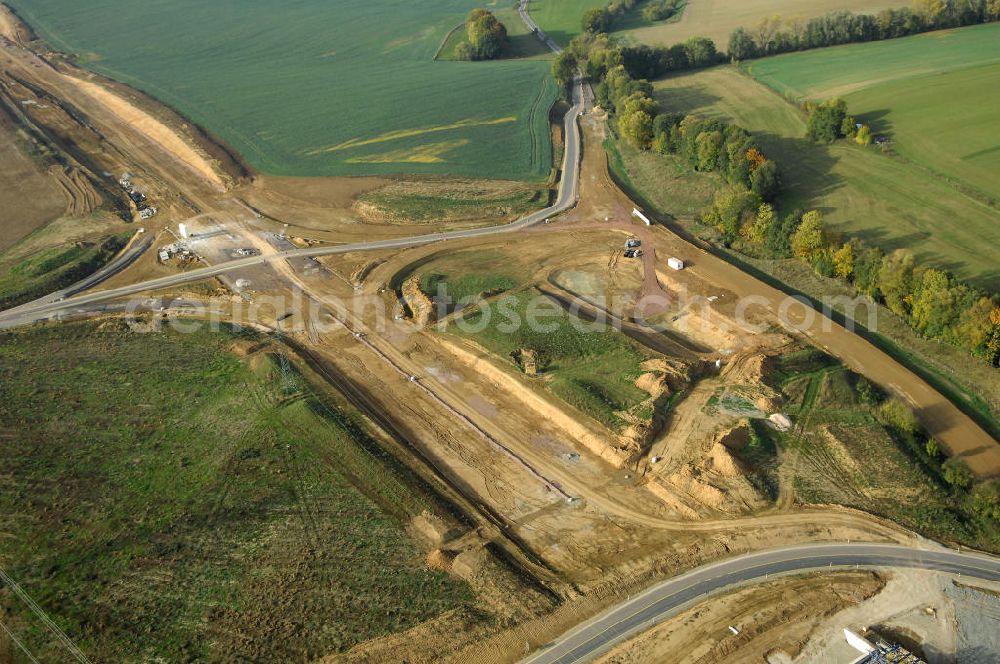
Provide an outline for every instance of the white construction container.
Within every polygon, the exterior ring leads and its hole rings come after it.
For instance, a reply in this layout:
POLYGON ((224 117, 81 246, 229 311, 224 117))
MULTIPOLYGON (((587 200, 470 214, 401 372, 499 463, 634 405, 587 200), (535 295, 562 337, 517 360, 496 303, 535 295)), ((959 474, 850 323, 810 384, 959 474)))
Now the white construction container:
POLYGON ((683 270, 685 266, 682 260, 674 257, 670 257, 667 262, 668 266, 673 269, 678 271, 683 270))

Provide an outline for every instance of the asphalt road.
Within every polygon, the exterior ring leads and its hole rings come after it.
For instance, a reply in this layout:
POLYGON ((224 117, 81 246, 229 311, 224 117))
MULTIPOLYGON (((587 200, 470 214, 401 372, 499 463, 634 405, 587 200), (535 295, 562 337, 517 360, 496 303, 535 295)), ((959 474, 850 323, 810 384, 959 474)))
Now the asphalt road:
POLYGON ((41 305, 47 305, 58 302, 94 287, 122 271, 134 262, 151 247, 153 240, 152 236, 147 235, 133 241, 112 260, 90 275, 63 289, 55 291, 38 299, 4 311, 0 315, 7 317, 12 316, 22 311, 30 311, 41 305))
POLYGON ((784 548, 751 554, 706 565, 652 587, 564 634, 553 644, 523 660, 523 664, 567 664, 589 661, 618 643, 641 632, 692 605, 704 600, 708 594, 753 580, 763 580, 767 575, 828 568, 878 568, 885 567, 927 569, 1000 582, 1000 559, 973 553, 962 553, 942 548, 921 549, 889 544, 819 544, 784 548))

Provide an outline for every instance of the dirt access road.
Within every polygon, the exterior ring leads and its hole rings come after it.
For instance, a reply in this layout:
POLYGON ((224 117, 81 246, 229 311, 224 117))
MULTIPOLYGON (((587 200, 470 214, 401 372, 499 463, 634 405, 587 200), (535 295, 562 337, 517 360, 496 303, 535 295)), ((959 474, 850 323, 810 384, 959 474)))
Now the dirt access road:
MULTIPOLYGON (((635 205, 611 180, 603 151, 586 151, 580 174, 580 199, 577 207, 562 221, 537 227, 546 217, 570 206, 576 192, 575 181, 564 188, 557 205, 542 213, 535 213, 511 225, 448 233, 437 233, 390 241, 302 249, 239 260, 108 291, 99 291, 45 306, 22 308, 16 321, 0 314, 0 324, 22 324, 50 317, 82 304, 98 302, 195 281, 253 264, 285 260, 294 257, 326 255, 399 248, 513 232, 535 226, 533 234, 570 222, 587 222, 608 217, 613 225, 629 224, 645 241, 648 251, 653 251, 665 271, 656 273, 668 291, 683 291, 689 274, 734 293, 749 314, 756 310, 782 313, 783 324, 806 337, 853 369, 909 401, 927 430, 953 456, 962 456, 979 477, 1000 476, 1000 444, 957 407, 917 375, 861 337, 782 292, 749 275, 729 263, 682 238, 664 226, 645 227, 621 217, 635 205), (689 266, 682 272, 669 274, 664 263, 667 256, 680 256, 689 266)), ((583 123, 585 140, 598 146, 603 139, 603 123, 589 115, 583 123)), ((571 120, 580 109, 578 103, 566 124, 571 137, 576 126, 571 120)), ((567 178, 573 174, 573 168, 566 168, 567 178)), ((567 164, 575 163, 567 151, 567 164)))
MULTIPOLYGON (((682 293, 696 278, 734 293, 750 319, 755 312, 779 312, 782 324, 792 331, 805 335, 810 341, 842 361, 852 369, 903 398, 911 405, 929 433, 941 443, 950 455, 963 457, 979 477, 1000 476, 1000 444, 965 413, 913 372, 855 333, 851 332, 824 315, 681 237, 665 226, 657 225, 648 228, 628 215, 635 204, 612 180, 608 172, 606 155, 601 151, 585 150, 581 176, 581 200, 577 208, 565 216, 565 222, 583 222, 608 219, 608 227, 626 227, 641 239, 648 256, 652 252, 658 279, 667 292, 682 293), (666 259, 671 256, 681 257, 688 267, 676 273, 666 266, 666 259)), ((604 139, 604 123, 590 114, 582 120, 585 145, 600 145, 604 139)))
MULTIPOLYGON (((925 426, 952 456, 962 456, 978 476, 1000 476, 1000 445, 988 433, 921 378, 860 337, 802 305, 788 306, 788 296, 690 243, 663 227, 639 228, 663 272, 658 274, 668 291, 683 286, 687 272, 735 293, 738 297, 770 312, 785 311, 786 323, 863 375, 901 395, 912 405, 925 426), (665 257, 675 255, 684 259, 690 266, 684 273, 666 275, 665 257)), ((539 224, 548 217, 572 207, 580 188, 584 192, 575 211, 568 217, 593 222, 607 218, 620 225, 635 204, 611 182, 603 150, 593 149, 584 154, 582 172, 576 173, 582 146, 576 118, 587 107, 584 86, 576 85, 577 102, 566 117, 566 147, 562 183, 556 205, 506 226, 489 227, 451 233, 436 233, 384 242, 362 242, 350 245, 316 247, 226 263, 158 280, 146 281, 124 288, 85 294, 61 303, 21 307, 15 320, 0 314, 3 327, 25 324, 57 315, 78 306, 123 297, 158 288, 167 288, 260 263, 290 258, 407 247, 442 241, 519 231, 539 224)), ((104 105, 105 115, 120 123, 125 121, 119 104, 108 104, 109 93, 92 81, 85 81, 38 64, 37 59, 29 54, 23 59, 11 48, 4 59, 27 75, 44 78, 48 84, 70 98, 81 98, 104 105)), ((178 172, 199 173, 197 198, 191 192, 191 182, 182 183, 174 177, 172 183, 206 210, 212 208, 207 189, 217 188, 221 182, 203 156, 188 149, 181 151, 192 159, 184 160, 172 148, 177 137, 163 138, 162 125, 150 119, 141 135, 184 165, 178 172), (149 130, 151 122, 158 131, 149 130)), ((591 116, 584 116, 586 140, 596 148, 603 139, 603 122, 591 116)), ((126 151, 142 153, 148 143, 122 141, 126 151)), ((15 37, 10 25, 5 31, 15 37)))

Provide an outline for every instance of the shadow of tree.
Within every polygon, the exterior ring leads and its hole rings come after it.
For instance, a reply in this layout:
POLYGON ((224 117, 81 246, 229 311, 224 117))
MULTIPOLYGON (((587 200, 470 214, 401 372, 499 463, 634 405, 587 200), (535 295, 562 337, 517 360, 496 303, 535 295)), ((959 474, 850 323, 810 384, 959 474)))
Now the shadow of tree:
POLYGON ((795 138, 769 133, 757 133, 755 136, 763 152, 777 163, 780 169, 784 191, 779 202, 784 207, 805 207, 818 208, 818 200, 846 184, 844 178, 832 172, 838 161, 826 145, 815 143, 806 138, 795 138))
POLYGON ((868 124, 872 131, 873 135, 885 136, 891 139, 894 137, 894 128, 892 124, 888 119, 890 112, 888 109, 878 109, 861 114, 856 116, 858 123, 868 124))
MULTIPOLYGON (((707 108, 711 107, 719 101, 720 97, 705 90, 704 86, 696 84, 688 85, 675 85, 668 88, 662 88, 654 92, 654 98, 664 109, 674 113, 697 114, 707 108)), ((682 80, 685 75, 681 74, 673 77, 677 80, 682 80)))
POLYGON ((499 59, 510 60, 528 58, 550 54, 551 52, 547 46, 533 33, 514 35, 508 37, 508 44, 503 56, 499 59))

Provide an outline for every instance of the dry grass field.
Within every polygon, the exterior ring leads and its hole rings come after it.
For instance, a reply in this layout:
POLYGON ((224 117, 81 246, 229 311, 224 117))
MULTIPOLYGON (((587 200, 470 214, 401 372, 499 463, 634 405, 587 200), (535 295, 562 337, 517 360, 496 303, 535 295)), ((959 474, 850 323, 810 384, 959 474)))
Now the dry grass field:
POLYGON ((813 18, 834 11, 846 10, 858 13, 874 13, 882 9, 899 6, 907 3, 891 0, 689 0, 680 21, 651 23, 624 33, 634 41, 651 44, 671 44, 683 41, 693 36, 703 36, 713 38, 721 51, 726 49, 730 33, 738 27, 752 28, 762 18, 777 15, 786 20, 813 18))

